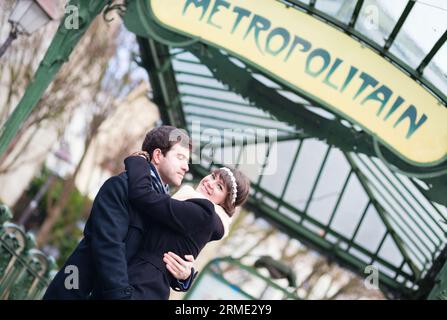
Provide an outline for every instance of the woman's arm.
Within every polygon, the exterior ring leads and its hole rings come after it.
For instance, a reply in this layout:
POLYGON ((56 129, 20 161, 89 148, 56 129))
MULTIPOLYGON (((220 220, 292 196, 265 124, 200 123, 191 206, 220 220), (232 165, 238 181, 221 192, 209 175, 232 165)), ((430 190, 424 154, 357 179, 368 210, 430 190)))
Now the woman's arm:
MULTIPOLYGON (((206 205, 203 206, 193 202, 176 200, 165 194, 160 194, 154 191, 151 184, 150 165, 146 159, 140 156, 130 156, 125 159, 125 166, 128 176, 128 193, 130 204, 140 212, 143 216, 147 216, 157 222, 177 231, 184 233, 190 233, 195 231, 209 221, 209 217, 212 213, 212 205, 210 210, 206 205)), ((208 200, 201 200, 206 202, 208 200)))

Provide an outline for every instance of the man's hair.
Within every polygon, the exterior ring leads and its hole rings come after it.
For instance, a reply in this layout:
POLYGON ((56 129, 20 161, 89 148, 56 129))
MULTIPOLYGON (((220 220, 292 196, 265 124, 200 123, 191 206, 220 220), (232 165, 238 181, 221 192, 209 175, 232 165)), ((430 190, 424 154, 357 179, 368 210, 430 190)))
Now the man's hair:
POLYGON ((177 128, 172 126, 164 125, 153 129, 146 134, 144 141, 142 145, 142 150, 148 152, 152 160, 153 152, 156 148, 160 149, 163 155, 166 156, 166 154, 175 144, 180 143, 184 147, 190 150, 192 149, 192 145, 191 140, 186 131, 177 128))

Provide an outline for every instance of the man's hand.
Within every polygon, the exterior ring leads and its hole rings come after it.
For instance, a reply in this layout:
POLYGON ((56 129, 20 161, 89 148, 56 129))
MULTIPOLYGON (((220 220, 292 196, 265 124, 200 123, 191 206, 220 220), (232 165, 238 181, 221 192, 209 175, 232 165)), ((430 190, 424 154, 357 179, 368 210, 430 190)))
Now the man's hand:
POLYGON ((191 255, 185 255, 185 261, 179 256, 172 252, 164 253, 163 261, 166 263, 166 267, 171 274, 178 280, 185 280, 189 278, 191 274, 191 269, 194 264, 194 257, 191 255))

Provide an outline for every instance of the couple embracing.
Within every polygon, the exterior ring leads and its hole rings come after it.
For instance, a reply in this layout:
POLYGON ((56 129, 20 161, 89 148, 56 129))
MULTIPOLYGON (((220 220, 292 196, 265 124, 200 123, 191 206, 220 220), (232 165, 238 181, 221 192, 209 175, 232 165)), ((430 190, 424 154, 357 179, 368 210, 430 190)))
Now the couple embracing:
POLYGON ((110 178, 103 184, 95 198, 92 209, 84 230, 84 237, 50 284, 43 298, 47 300, 72 299, 169 299, 170 288, 179 291, 188 291, 197 273, 193 267, 194 262, 200 252, 208 242, 222 239, 227 235, 235 209, 246 201, 249 191, 249 179, 238 170, 224 167, 213 171, 203 179, 195 189, 189 186, 180 186, 184 176, 189 169, 188 165, 191 148, 190 138, 182 131, 172 126, 161 126, 150 131, 146 136, 141 150, 124 159, 125 172, 110 178), (73 266, 77 272, 76 286, 67 285, 68 270, 73 270, 73 266), (171 198, 168 185, 181 188, 171 198))

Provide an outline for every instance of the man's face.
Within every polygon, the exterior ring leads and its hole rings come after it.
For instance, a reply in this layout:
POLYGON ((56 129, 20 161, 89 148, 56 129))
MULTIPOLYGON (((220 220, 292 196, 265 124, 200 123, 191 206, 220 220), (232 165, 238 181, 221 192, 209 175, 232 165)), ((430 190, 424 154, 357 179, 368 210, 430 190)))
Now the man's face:
POLYGON ((157 169, 163 182, 175 187, 180 186, 182 181, 185 174, 189 169, 188 163, 189 161, 189 148, 183 147, 180 143, 176 143, 167 153, 164 157, 161 153, 156 164, 153 162, 157 169))

